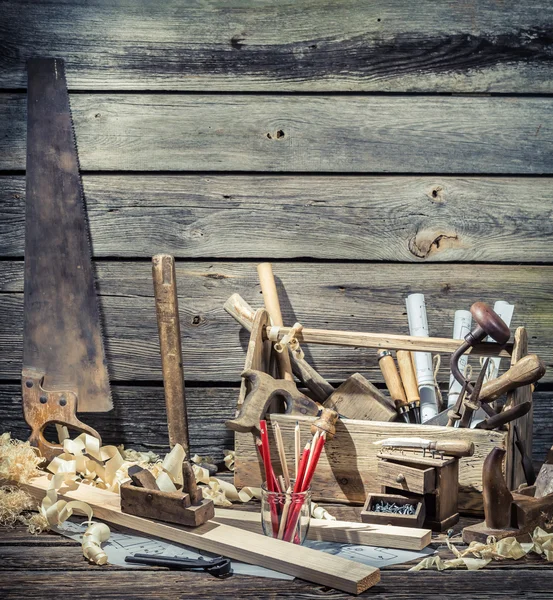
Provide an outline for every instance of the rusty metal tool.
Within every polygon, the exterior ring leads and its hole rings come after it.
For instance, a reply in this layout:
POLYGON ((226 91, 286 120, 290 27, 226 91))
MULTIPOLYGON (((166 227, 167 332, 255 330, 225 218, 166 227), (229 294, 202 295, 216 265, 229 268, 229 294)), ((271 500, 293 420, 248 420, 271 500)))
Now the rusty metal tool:
MULTIPOLYGON (((478 423, 474 428, 489 430, 495 429, 520 418, 527 414, 530 410, 533 402, 529 401, 514 406, 484 420, 478 423)), ((523 468, 524 464, 527 459, 526 455, 523 451, 523 447, 518 444, 518 448, 521 453, 521 458, 523 462, 523 468)))
MULTIPOLYGON (((463 410, 461 418, 459 422, 459 427, 468 427, 470 426, 473 414, 482 406, 481 402, 479 401, 479 397, 487 371, 489 362, 489 358, 487 358, 479 373, 478 377, 470 394, 463 400, 463 410)), ((466 386, 467 391, 470 386, 470 382, 466 386)))
POLYGON ((22 395, 25 420, 31 428, 30 442, 37 447, 45 458, 51 459, 64 450, 61 446, 46 440, 43 429, 50 423, 57 423, 101 438, 96 431, 79 420, 75 412, 107 412, 113 408, 90 248, 87 220, 63 59, 37 58, 28 61, 28 92, 25 243, 25 279, 24 290, 22 395))
MULTIPOLYGON (((447 423, 443 423, 448 427, 452 427, 461 419, 462 415, 462 408, 466 393, 468 383, 468 379, 461 389, 461 390, 454 405, 451 409, 447 409, 435 417, 434 419, 438 419, 442 415, 446 416, 447 423)), ((426 424, 435 424, 432 419, 426 424)))
POLYGON ((180 443, 189 457, 189 439, 182 357, 181 335, 179 317, 175 265, 174 257, 167 254, 157 254, 152 259, 152 272, 159 336, 162 367, 170 446, 180 443))

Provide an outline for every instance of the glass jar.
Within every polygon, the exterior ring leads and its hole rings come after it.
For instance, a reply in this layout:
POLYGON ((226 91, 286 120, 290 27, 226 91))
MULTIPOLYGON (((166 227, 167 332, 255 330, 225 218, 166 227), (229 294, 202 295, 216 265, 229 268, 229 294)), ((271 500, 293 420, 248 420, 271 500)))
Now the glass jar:
MULTIPOLYGON (((267 536, 298 544, 302 544, 306 538, 309 527, 311 511, 311 491, 310 487, 306 491, 297 493, 289 492, 272 492, 267 489, 266 483, 262 483, 261 500, 261 517, 263 532, 267 536)), ((292 489, 295 482, 292 479, 291 485, 292 489)))

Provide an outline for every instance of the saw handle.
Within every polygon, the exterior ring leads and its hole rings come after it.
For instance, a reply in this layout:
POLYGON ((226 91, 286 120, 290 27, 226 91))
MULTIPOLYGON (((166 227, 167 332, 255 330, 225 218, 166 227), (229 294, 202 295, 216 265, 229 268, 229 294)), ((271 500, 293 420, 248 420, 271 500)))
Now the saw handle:
POLYGON ((23 373, 22 382, 23 411, 25 420, 32 430, 28 441, 38 449, 43 457, 50 461, 63 452, 63 445, 48 442, 44 436, 44 430, 48 424, 61 424, 88 434, 98 439, 101 446, 101 438, 97 431, 83 423, 76 417, 77 407, 77 396, 73 392, 65 391, 50 392, 42 389, 42 378, 23 373))
POLYGON ((504 394, 519 387, 535 383, 544 376, 546 369, 544 362, 535 354, 530 354, 525 356, 518 361, 503 374, 497 378, 487 382, 482 388, 479 398, 481 402, 489 403, 497 399, 504 394))
POLYGON ((251 369, 247 369, 241 375, 250 384, 250 391, 245 398, 238 415, 235 419, 225 422, 228 428, 241 433, 252 432, 259 435, 259 421, 264 418, 274 398, 279 397, 285 400, 286 407, 285 414, 315 416, 319 413, 319 405, 297 390, 295 383, 282 379, 275 379, 265 373, 251 369))

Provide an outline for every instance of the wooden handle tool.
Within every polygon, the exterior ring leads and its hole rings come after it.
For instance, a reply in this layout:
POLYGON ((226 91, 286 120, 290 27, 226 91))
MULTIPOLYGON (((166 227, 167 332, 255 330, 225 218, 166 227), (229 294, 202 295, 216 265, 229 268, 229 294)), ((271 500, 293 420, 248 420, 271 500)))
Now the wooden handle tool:
POLYGON ((445 441, 443 442, 437 441, 433 449, 437 452, 442 453, 447 456, 458 457, 469 457, 473 456, 475 449, 474 443, 469 441, 460 441, 445 441))
POLYGON ((420 397, 416 375, 413 362, 412 353, 404 350, 398 350, 396 354, 399 371, 404 390, 407 398, 407 403, 411 406, 420 406, 420 397))
MULTIPOLYGON (((265 306, 271 318, 273 326, 284 326, 283 322, 273 270, 270 263, 260 263, 257 268, 259 278, 265 306)), ((287 351, 276 354, 281 378, 290 381, 294 381, 289 355, 287 351)))
POLYGON ((544 376, 546 369, 544 362, 535 354, 529 354, 518 361, 500 377, 489 381, 483 385, 479 398, 480 401, 488 403, 494 401, 507 392, 522 386, 532 384, 536 382, 544 376))
POLYGON ((174 256, 160 253, 152 258, 152 272, 158 325, 163 376, 170 446, 172 447, 177 443, 182 445, 187 456, 189 456, 189 441, 184 379, 182 361, 182 354, 174 256))
MULTIPOLYGON (((305 359, 289 354, 292 367, 293 373, 311 392, 316 400, 323 403, 334 391, 334 387, 325 380, 305 359)), ((239 294, 235 293, 228 298, 224 305, 224 308, 238 323, 251 332, 254 318, 254 312, 252 308, 239 294)))
POLYGON ((391 397, 399 413, 403 414, 409 409, 409 405, 403 384, 399 373, 397 369, 392 355, 390 351, 384 349, 378 351, 378 355, 379 365, 391 397))

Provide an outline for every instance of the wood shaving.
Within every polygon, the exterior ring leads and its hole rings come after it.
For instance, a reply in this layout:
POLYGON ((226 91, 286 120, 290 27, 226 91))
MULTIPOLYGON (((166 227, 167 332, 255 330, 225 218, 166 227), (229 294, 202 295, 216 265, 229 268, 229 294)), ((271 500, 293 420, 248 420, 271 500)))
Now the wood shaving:
POLYGON ((325 508, 321 506, 316 503, 312 502, 311 505, 311 516, 314 518, 327 520, 332 521, 337 521, 336 517, 330 514, 325 508))
POLYGON ((235 451, 233 450, 224 450, 224 463, 227 469, 230 471, 234 472, 235 468, 235 451))
POLYGON ((549 562, 553 562, 553 532, 549 533, 538 527, 532 532, 532 541, 528 543, 521 543, 514 537, 509 537, 498 540, 492 536, 488 537, 486 543, 472 541, 466 549, 460 550, 452 544, 450 540, 446 540, 448 547, 457 558, 444 560, 438 556, 426 557, 409 571, 418 571, 424 569, 436 569, 440 571, 451 569, 465 568, 469 570, 478 570, 484 567, 493 560, 504 560, 509 559, 518 560, 531 552, 541 555, 549 562))
POLYGON ((36 504, 33 500, 30 495, 14 486, 4 486, 0 488, 0 523, 7 527, 13 527, 16 523, 20 522, 21 513, 36 508, 36 504))
POLYGON ((40 514, 36 513, 28 514, 28 511, 37 510, 36 501, 28 494, 24 491, 14 486, 4 486, 0 488, 0 525, 7 527, 12 527, 19 523, 23 524, 31 534, 38 534, 49 529, 48 521, 40 514))
POLYGON ((91 562, 98 565, 103 565, 107 564, 108 559, 107 555, 100 545, 109 539, 110 535, 110 528, 104 523, 92 523, 83 534, 82 550, 83 548, 83 555, 91 562))
POLYGON ((0 435, 0 479, 7 480, 18 483, 26 483, 31 479, 39 475, 38 466, 43 460, 39 455, 37 449, 31 446, 29 442, 12 439, 10 433, 7 432, 0 435))

